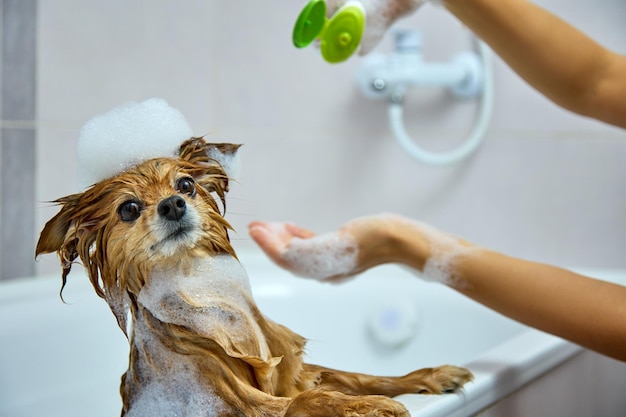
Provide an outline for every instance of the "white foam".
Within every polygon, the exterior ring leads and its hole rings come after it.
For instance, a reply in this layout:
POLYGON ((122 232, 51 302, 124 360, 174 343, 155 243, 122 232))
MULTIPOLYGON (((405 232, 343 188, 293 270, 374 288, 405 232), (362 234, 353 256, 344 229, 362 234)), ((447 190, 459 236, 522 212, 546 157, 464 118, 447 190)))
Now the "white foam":
MULTIPOLYGON (((191 318, 195 320, 200 318, 189 317, 182 311, 168 309, 165 300, 172 295, 182 295, 194 305, 200 307, 213 305, 226 298, 235 305, 246 306, 245 297, 251 294, 248 277, 245 270, 234 257, 223 255, 218 256, 201 258, 197 259, 191 269, 187 271, 155 270, 151 272, 149 280, 139 293, 138 302, 148 309, 155 317, 164 322, 180 325, 186 325, 191 318)), ((210 323, 205 327, 210 327, 210 323)))
MULTIPOLYGON (((159 339, 153 335, 146 324, 140 321, 136 327, 133 340, 142 354, 146 354, 150 359, 150 364, 141 360, 136 364, 137 368, 129 369, 130 374, 137 371, 143 380, 148 382, 138 387, 135 397, 132 399, 126 417, 180 416, 217 416, 223 414, 228 410, 223 402, 199 377, 195 369, 192 357, 175 353, 165 347, 159 339)), ((132 378, 132 374, 127 377, 132 378)))
MULTIPOLYGON (((463 285, 462 279, 457 274, 457 263, 461 257, 481 250, 478 246, 471 245, 456 237, 441 231, 427 224, 392 213, 383 213, 377 215, 358 218, 353 220, 343 228, 347 229, 363 227, 358 224, 364 222, 379 228, 401 228, 402 232, 408 236, 414 235, 417 240, 423 239, 429 245, 429 257, 425 260, 423 270, 420 271, 407 266, 405 268, 420 278, 429 281, 442 283, 446 285, 455 286, 463 285)), ((344 236, 349 234, 338 232, 344 236)), ((300 256, 305 257, 304 251, 300 256)))
POLYGON ((176 376, 166 381, 156 381, 142 388, 139 396, 133 403, 126 415, 128 417, 182 416, 196 416, 201 417, 206 416, 217 417, 229 411, 225 406, 222 400, 208 389, 204 389, 192 378, 186 378, 190 376, 183 371, 175 373, 176 376))
POLYGON ((409 269, 421 278, 430 281, 437 282, 454 287, 464 285, 462 280, 457 273, 457 268, 459 259, 481 249, 477 247, 468 244, 456 237, 445 233, 427 224, 415 221, 404 219, 406 222, 411 224, 428 242, 430 249, 430 255, 424 265, 423 271, 416 271, 410 268, 409 269))
POLYGON ((175 157, 180 144, 192 136, 192 131, 181 112, 169 106, 165 100, 154 98, 139 103, 130 102, 115 108, 88 121, 81 130, 78 145, 79 183, 84 187, 116 175, 134 165, 155 157, 175 157))
POLYGON ((227 154, 221 152, 216 148, 211 148, 208 152, 208 157, 218 161, 224 170, 229 179, 236 180, 240 179, 241 173, 241 161, 238 152, 227 154))
POLYGON ((146 308, 159 320, 168 323, 185 326, 207 337, 222 337, 222 331, 227 327, 228 337, 235 342, 256 339, 258 357, 266 361, 271 361, 268 347, 248 303, 252 298, 248 277, 244 267, 235 259, 227 254, 197 259, 189 271, 152 271, 148 282, 139 293, 138 302, 146 308))
POLYGON ((293 238, 290 244, 282 255, 283 259, 293 266, 291 270, 295 275, 322 280, 347 274, 353 271, 357 265, 358 255, 358 244, 348 233, 335 232, 315 236, 307 239, 293 238))
POLYGON ((359 0, 366 12, 366 23, 365 28, 361 42, 361 48, 358 54, 363 55, 367 54, 376 47, 387 32, 390 26, 396 22, 399 18, 409 15, 429 0, 410 0, 406 1, 390 0, 359 0))
MULTIPOLYGON (((148 281, 139 294, 137 301, 160 321, 183 326, 191 331, 220 343, 229 355, 244 358, 259 358, 271 367, 280 363, 280 358, 271 358, 265 339, 254 318, 248 302, 252 298, 247 272, 236 259, 228 255, 218 255, 197 260, 192 267, 183 271, 159 270, 151 273, 148 281), (238 351, 238 341, 243 341, 247 351, 238 351)), ((150 363, 139 360, 138 371, 150 382, 140 387, 140 392, 134 400, 128 417, 175 416, 215 416, 227 414, 229 411, 223 401, 217 396, 196 371, 197 367, 192 356, 175 353, 162 344, 145 323, 139 321, 134 328, 134 340, 140 351, 148 357, 150 363)))

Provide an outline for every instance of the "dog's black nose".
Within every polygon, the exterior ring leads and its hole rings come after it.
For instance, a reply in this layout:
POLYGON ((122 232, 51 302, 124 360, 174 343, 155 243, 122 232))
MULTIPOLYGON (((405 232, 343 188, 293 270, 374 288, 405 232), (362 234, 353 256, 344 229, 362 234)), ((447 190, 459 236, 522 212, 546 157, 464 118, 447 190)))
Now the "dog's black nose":
POLYGON ((168 220, 178 220, 185 214, 186 208, 186 204, 184 199, 180 196, 173 196, 167 198, 159 203, 157 208, 158 214, 168 220))

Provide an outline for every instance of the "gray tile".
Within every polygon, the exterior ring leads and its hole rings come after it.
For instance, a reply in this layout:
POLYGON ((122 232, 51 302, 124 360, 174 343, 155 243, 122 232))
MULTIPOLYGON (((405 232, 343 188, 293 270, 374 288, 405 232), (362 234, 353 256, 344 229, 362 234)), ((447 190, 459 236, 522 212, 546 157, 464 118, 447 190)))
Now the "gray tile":
POLYGON ((35 120, 36 58, 36 20, 37 4, 36 0, 2 0, 2 90, 1 94, 2 102, 2 120, 35 120))
POLYGON ((37 69, 36 48, 37 0, 0 0, 1 19, 0 94, 0 114, 2 126, 0 139, 0 280, 34 274, 34 249, 36 133, 36 73, 37 69))
POLYGON ((1 181, 2 198, 0 204, 0 211, 2 215, 2 232, 0 242, 1 254, 0 276, 5 279, 33 275, 35 270, 34 257, 34 218, 35 196, 35 154, 33 150, 35 146, 35 129, 2 129, 2 160, 1 165, 3 169, 1 181))

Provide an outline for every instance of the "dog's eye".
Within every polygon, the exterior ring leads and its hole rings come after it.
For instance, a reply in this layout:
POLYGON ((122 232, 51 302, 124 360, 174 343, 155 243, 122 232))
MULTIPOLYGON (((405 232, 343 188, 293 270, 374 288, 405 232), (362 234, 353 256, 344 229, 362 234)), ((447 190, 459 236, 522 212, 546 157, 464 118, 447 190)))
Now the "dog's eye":
POLYGON ((187 194, 191 196, 194 196, 196 192, 195 184, 193 180, 193 179, 186 177, 178 180, 176 186, 177 190, 182 193, 187 194))
POLYGON ((141 208, 138 202, 132 201, 129 201, 122 203, 118 209, 118 213, 122 221, 126 222, 130 222, 135 220, 140 217, 141 208))

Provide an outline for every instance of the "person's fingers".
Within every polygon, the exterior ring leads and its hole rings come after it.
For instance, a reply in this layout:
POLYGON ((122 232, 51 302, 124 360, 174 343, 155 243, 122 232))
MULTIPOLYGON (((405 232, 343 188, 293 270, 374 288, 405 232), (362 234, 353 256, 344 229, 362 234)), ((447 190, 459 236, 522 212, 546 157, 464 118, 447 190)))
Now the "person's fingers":
POLYGON ((251 237, 259 246, 275 263, 299 276, 323 280, 329 278, 333 281, 347 277, 356 267, 358 248, 356 241, 347 233, 336 232, 319 235, 290 223, 275 223, 255 221, 249 224, 248 230, 251 237))
POLYGON ((285 229, 289 232, 290 232, 293 237, 301 238, 302 239, 306 239, 314 237, 316 234, 310 230, 304 229, 300 227, 290 223, 286 223, 285 225, 285 229))
POLYGON ((425 0, 406 0, 402 1, 396 0, 361 0, 366 12, 366 24, 361 43, 361 47, 359 50, 359 55, 366 55, 378 45, 391 25, 395 23, 397 20, 414 12, 425 3, 425 0))
POLYGON ((249 223, 248 226, 249 229, 256 226, 260 226, 263 227, 266 223, 267 222, 257 221, 253 221, 249 223))
POLYGON ((277 227, 264 222, 252 222, 248 227, 248 232, 251 237, 266 254, 273 260, 281 265, 286 264, 282 258, 281 255, 285 248, 286 244, 279 234, 276 233, 277 227))

